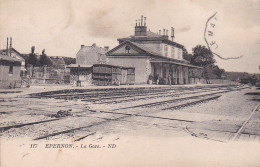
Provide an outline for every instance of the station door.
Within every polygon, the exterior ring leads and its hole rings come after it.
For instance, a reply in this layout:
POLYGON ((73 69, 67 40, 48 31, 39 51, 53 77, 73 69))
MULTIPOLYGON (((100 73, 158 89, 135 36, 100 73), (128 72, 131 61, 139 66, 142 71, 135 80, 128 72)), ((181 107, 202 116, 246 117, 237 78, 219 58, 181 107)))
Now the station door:
POLYGON ((127 84, 127 69, 122 69, 121 83, 122 84, 127 84))

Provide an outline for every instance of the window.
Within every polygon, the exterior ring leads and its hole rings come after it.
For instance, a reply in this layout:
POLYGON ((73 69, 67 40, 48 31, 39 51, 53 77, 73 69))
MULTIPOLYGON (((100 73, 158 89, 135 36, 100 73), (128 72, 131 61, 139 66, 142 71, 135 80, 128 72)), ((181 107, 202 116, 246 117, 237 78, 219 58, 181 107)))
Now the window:
POLYGON ((181 49, 178 49, 178 59, 181 59, 181 49))
POLYGON ((182 49, 179 49, 179 51, 178 55, 179 59, 183 59, 182 56, 182 49))
POLYGON ((125 48, 125 53, 129 53, 131 48, 129 48, 131 47, 127 45, 125 48))
POLYGON ((9 74, 13 74, 13 66, 9 66, 9 74))
POLYGON ((175 58, 175 47, 172 46, 171 55, 172 58, 175 58))
POLYGON ((166 58, 168 55, 168 46, 166 44, 164 47, 164 51, 166 58))

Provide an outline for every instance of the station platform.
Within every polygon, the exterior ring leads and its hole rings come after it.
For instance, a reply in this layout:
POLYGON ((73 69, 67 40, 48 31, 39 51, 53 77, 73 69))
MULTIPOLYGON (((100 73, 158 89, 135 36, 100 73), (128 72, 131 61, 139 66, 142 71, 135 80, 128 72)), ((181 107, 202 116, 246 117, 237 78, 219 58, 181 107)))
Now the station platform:
POLYGON ((100 86, 92 85, 85 87, 78 87, 71 85, 43 85, 31 86, 28 88, 5 89, 0 89, 0 99, 11 98, 23 96, 31 94, 49 92, 53 91, 72 90, 91 90, 118 89, 122 89, 122 90, 126 89, 130 89, 147 88, 147 89, 151 88, 159 88, 174 87, 172 88, 179 87, 191 87, 204 86, 225 85, 235 85, 233 84, 188 84, 184 85, 130 85, 110 86, 100 86))

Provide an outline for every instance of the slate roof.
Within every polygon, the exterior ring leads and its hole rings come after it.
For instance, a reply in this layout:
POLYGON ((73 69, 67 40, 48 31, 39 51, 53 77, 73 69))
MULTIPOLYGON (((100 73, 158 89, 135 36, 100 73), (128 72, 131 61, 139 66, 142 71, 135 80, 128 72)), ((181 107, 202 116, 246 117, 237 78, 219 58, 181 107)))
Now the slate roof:
POLYGON ((82 64, 86 63, 90 65, 93 64, 98 63, 98 61, 105 61, 106 59, 105 54, 106 56, 107 50, 107 49, 100 47, 97 46, 93 44, 92 46, 83 46, 78 52, 76 56, 77 59, 76 62, 78 64, 82 64), (78 61, 83 61, 81 62, 77 62, 78 61), (97 59, 101 58, 100 59, 100 60, 97 59), (86 61, 88 62, 85 62, 86 61))
POLYGON ((16 66, 21 66, 21 61, 20 60, 9 56, 2 53, 0 53, 0 65, 9 66, 9 65, 16 66))
POLYGON ((156 49, 152 47, 150 47, 144 44, 134 42, 128 41, 131 43, 135 45, 136 46, 137 46, 142 49, 151 54, 156 55, 162 56, 159 50, 156 49))
POLYGON ((85 53, 89 52, 93 52, 94 50, 95 53, 105 55, 107 51, 105 48, 94 46, 85 46, 79 50, 82 52, 87 52, 85 53))
POLYGON ((183 48, 184 46, 176 42, 169 40, 168 37, 160 35, 150 31, 147 31, 147 32, 146 36, 136 36, 132 35, 124 38, 119 38, 118 40, 119 42, 123 42, 128 40, 129 41, 135 42, 136 41, 161 41, 170 45, 177 46, 175 47, 183 48))
POLYGON ((0 53, 0 60, 3 60, 13 62, 21 62, 21 61, 15 58, 5 55, 2 53, 0 53))
MULTIPOLYGON (((25 61, 25 60, 22 54, 12 47, 11 50, 12 48, 12 52, 15 52, 19 58, 23 61, 25 61)), ((1 49, 3 50, 0 50, 1 55, 2 54, 6 53, 6 49, 1 49)))

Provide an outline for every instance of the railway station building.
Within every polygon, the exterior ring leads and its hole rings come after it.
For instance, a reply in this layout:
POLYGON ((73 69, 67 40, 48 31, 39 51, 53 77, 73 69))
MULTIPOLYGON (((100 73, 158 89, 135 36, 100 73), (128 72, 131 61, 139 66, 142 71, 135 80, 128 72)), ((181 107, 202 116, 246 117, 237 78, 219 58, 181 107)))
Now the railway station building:
POLYGON ((183 50, 184 46, 174 41, 174 28, 171 29, 171 40, 169 39, 168 30, 159 30, 159 33, 154 33, 150 31, 147 31, 146 21, 146 17, 142 17, 138 24, 136 21, 134 35, 127 37, 118 39, 119 45, 112 49, 106 53, 107 57, 107 64, 120 66, 135 67, 135 84, 155 83, 160 84, 189 84, 189 69, 194 68, 199 68, 199 67, 191 65, 188 61, 183 59, 183 50))

